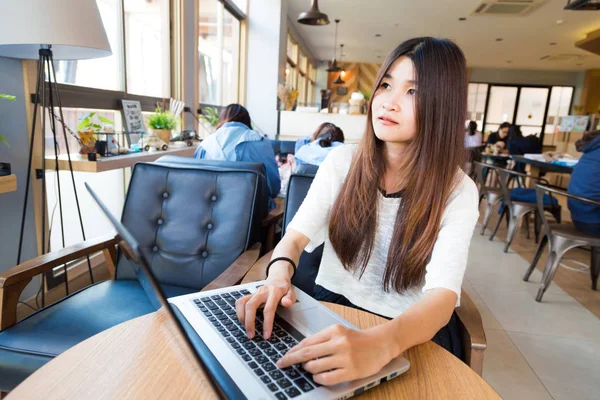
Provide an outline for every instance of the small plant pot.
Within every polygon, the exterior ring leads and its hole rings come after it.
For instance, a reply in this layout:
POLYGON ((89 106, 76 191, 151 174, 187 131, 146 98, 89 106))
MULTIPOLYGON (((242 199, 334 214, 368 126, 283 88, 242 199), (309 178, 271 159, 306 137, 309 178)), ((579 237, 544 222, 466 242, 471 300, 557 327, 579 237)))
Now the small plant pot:
POLYGON ((171 134, 171 130, 163 129, 152 129, 152 130, 160 139, 166 143, 168 143, 170 142, 171 134))
POLYGON ((102 156, 106 156, 107 148, 107 142, 105 141, 97 141, 95 144, 95 151, 102 156))

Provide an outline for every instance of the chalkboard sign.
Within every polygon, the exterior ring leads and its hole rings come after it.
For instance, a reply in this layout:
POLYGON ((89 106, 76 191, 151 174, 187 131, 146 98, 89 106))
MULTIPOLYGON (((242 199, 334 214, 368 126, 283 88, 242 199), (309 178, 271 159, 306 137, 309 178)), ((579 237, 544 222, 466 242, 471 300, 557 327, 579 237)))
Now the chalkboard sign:
POLYGON ((140 101, 122 100, 123 112, 123 117, 125 121, 126 134, 129 144, 137 143, 142 132, 146 131, 140 101))

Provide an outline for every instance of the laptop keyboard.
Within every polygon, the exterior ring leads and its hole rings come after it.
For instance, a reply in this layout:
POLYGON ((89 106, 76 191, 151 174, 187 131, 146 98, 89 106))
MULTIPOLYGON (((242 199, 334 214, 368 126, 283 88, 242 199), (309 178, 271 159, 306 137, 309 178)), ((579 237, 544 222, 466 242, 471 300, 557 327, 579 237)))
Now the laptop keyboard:
POLYGON ((276 314, 273 329, 270 339, 266 341, 262 336, 263 318, 262 309, 258 310, 255 323, 256 333, 253 339, 248 339, 243 326, 238 320, 235 308, 235 301, 243 296, 251 294, 246 289, 207 297, 198 298, 193 300, 200 311, 215 328, 242 360, 254 373, 276 399, 283 400, 296 397, 313 390, 316 386, 320 386, 313 381, 311 374, 304 370, 300 364, 282 369, 278 368, 275 363, 291 348, 304 338, 304 336, 276 314))

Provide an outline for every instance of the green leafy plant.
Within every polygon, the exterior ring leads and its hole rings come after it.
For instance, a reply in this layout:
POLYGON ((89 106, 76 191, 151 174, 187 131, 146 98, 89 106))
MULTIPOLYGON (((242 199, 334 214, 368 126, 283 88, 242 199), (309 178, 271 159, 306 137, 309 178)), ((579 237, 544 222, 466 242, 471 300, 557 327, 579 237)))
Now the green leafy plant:
MULTIPOLYGON (((16 97, 11 95, 1 94, 0 95, 0 99, 10 100, 11 101, 15 101, 16 99, 16 97)), ((7 147, 10 147, 8 142, 2 134, 0 134, 0 142, 4 143, 7 147)))
POLYGON ((151 129, 159 129, 172 130, 176 128, 177 124, 177 118, 169 111, 164 111, 160 108, 156 108, 155 113, 148 118, 148 127, 151 129))
POLYGON ((199 117, 200 118, 208 123, 213 127, 217 125, 219 121, 219 113, 217 109, 213 107, 206 107, 202 109, 202 112, 199 117))
POLYGON ((96 112, 91 112, 81 118, 77 128, 81 132, 92 130, 96 133, 100 132, 103 127, 99 123, 109 124, 114 126, 114 122, 107 118, 97 114, 97 120, 94 119, 96 112))

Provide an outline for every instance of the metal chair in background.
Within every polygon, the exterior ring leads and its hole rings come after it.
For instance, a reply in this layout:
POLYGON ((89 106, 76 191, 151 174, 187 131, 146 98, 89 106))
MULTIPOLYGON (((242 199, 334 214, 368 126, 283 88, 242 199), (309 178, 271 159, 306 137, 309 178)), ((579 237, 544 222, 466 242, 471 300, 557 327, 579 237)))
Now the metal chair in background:
POLYGON ((488 164, 484 164, 475 160, 473 163, 474 166, 475 180, 479 190, 479 205, 485 196, 486 201, 486 205, 480 234, 483 235, 489 223, 493 210, 502 200, 504 196, 500 187, 488 186, 486 184, 488 176, 493 174, 497 167, 488 164))
POLYGON ((544 268, 542 281, 536 297, 536 301, 540 302, 555 275, 561 260, 565 253, 572 249, 577 247, 592 246, 590 269, 592 282, 592 290, 597 290, 597 283, 600 270, 600 238, 588 235, 579 231, 572 224, 549 224, 544 212, 544 197, 545 193, 558 195, 573 199, 586 203, 600 206, 600 202, 570 194, 564 191, 541 185, 536 185, 536 192, 538 212, 540 213, 544 230, 543 235, 534 258, 523 278, 524 281, 528 281, 540 258, 546 246, 549 242, 549 252, 548 259, 544 268))
MULTIPOLYGON (((525 179, 531 179, 549 186, 549 182, 544 179, 505 169, 498 168, 499 180, 503 196, 503 202, 502 211, 499 219, 489 240, 493 240, 504 217, 508 212, 508 230, 506 238, 504 252, 507 252, 515 236, 521 221, 528 215, 532 213, 536 214, 535 231, 536 244, 539 239, 539 234, 541 226, 540 220, 537 215, 538 213, 538 208, 535 200, 530 202, 517 199, 512 195, 513 189, 508 188, 511 182, 516 182, 520 189, 525 185, 525 179)), ((561 209, 557 202, 556 203, 550 194, 546 205, 544 204, 542 210, 549 211, 560 224, 561 218, 561 209)), ((529 236, 529 219, 525 218, 525 226, 529 236)), ((528 189, 522 188, 528 191, 534 189, 528 189)))

